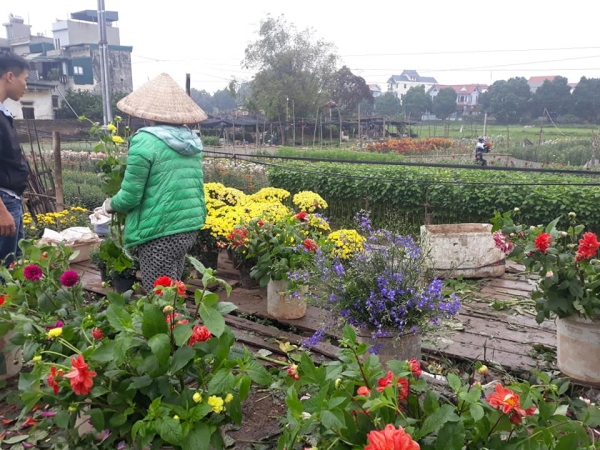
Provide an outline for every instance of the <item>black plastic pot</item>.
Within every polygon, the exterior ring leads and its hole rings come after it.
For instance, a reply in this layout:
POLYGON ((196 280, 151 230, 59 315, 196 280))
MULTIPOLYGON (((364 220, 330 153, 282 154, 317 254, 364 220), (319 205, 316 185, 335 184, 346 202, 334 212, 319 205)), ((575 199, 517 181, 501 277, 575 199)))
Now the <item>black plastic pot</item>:
POLYGON ((114 277, 111 279, 111 283, 117 293, 123 293, 127 291, 132 289, 133 285, 136 281, 136 279, 132 278, 114 277))

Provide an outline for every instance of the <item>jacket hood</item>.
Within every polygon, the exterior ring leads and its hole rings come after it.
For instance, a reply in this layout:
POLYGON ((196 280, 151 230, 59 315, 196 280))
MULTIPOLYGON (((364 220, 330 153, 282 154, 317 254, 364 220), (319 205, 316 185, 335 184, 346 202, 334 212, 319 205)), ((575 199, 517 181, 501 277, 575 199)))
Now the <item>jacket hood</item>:
POLYGON ((203 150, 203 145, 199 137, 192 131, 188 128, 183 126, 158 125, 156 126, 145 127, 139 130, 141 132, 146 132, 155 136, 166 144, 175 151, 183 155, 195 155, 201 153, 203 150))

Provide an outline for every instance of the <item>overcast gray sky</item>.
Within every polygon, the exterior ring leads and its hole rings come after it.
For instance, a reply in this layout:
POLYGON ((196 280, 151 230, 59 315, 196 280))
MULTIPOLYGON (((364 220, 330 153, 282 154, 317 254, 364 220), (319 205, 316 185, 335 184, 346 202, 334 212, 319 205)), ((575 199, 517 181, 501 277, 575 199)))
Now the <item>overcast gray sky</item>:
MULTIPOLYGON (((240 69, 246 45, 256 38, 260 21, 268 13, 275 16, 282 14, 299 28, 313 27, 316 35, 334 43, 343 63, 370 83, 378 83, 384 91, 387 78, 406 69, 415 69, 422 75, 435 77, 440 84, 486 83, 517 76, 561 75, 576 83, 582 76, 600 78, 600 43, 595 2, 587 0, 573 0, 559 3, 536 0, 481 1, 477 0, 434 0, 415 2, 381 0, 377 2, 347 2, 316 0, 293 2, 278 0, 238 0, 207 2, 172 0, 153 2, 105 0, 107 10, 118 10, 120 18, 121 44, 133 46, 133 79, 135 88, 162 72, 170 73, 183 87, 186 73, 191 73, 192 87, 213 92, 224 87, 231 78, 251 79, 253 73, 240 69)), ((51 27, 55 19, 67 19, 70 12, 97 8, 97 0, 0 0, 0 21, 7 22, 9 13, 21 16, 33 26, 33 31, 51 36, 51 27)), ((7 37, 3 27, 0 36, 7 37)))

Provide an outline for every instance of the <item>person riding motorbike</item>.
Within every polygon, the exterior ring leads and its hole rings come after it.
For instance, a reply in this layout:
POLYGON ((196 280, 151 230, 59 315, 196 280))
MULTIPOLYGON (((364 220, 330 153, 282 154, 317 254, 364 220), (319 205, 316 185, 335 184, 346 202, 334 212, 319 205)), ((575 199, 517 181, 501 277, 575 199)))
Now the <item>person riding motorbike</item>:
POLYGON ((491 143, 483 137, 479 137, 476 145, 475 154, 475 163, 483 166, 487 165, 487 161, 483 157, 483 153, 489 153, 491 148, 491 143))

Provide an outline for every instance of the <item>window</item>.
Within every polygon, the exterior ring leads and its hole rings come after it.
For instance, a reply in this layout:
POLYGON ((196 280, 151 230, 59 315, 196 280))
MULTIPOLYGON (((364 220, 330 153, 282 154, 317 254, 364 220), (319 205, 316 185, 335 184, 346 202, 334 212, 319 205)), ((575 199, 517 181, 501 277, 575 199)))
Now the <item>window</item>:
POLYGON ((59 50, 61 47, 60 43, 60 39, 56 38, 58 39, 54 39, 54 46, 56 50, 59 50))
POLYGON ((23 118, 25 119, 34 120, 35 118, 34 108, 32 107, 23 107, 22 110, 23 118))
POLYGON ((404 89, 407 89, 407 84, 404 84, 404 89))
POLYGON ((73 70, 74 75, 83 75, 83 67, 79 66, 75 66, 74 65, 73 70))
POLYGON ((57 95, 53 95, 52 98, 52 107, 55 108, 59 108, 59 97, 57 95))

